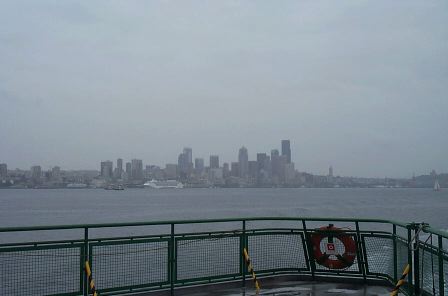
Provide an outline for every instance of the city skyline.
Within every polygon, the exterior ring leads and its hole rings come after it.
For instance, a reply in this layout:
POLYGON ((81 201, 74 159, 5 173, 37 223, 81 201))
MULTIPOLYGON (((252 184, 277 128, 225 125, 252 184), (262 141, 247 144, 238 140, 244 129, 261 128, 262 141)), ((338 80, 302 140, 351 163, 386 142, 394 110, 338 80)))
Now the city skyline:
MULTIPOLYGON (((55 168, 69 171, 86 170, 99 171, 101 176, 103 173, 103 164, 107 164, 110 176, 114 175, 114 169, 118 167, 120 171, 125 171, 122 164, 129 164, 133 162, 140 162, 139 166, 143 170, 143 166, 157 166, 163 168, 169 165, 177 164, 183 161, 181 159, 182 154, 187 154, 186 164, 190 163, 195 170, 198 160, 204 167, 217 168, 221 168, 225 165, 230 165, 235 161, 239 160, 241 149, 246 149, 247 157, 247 161, 259 160, 260 155, 268 155, 272 158, 273 153, 277 153, 280 155, 287 155, 287 162, 291 162, 295 164, 295 169, 299 172, 308 173, 316 175, 325 175, 329 168, 333 176, 333 162, 329 162, 326 167, 319 169, 319 171, 313 171, 301 170, 294 161, 294 155, 290 140, 281 140, 279 148, 273 147, 268 151, 254 151, 247 149, 245 145, 240 146, 240 148, 235 150, 235 155, 233 159, 227 159, 223 160, 220 154, 214 153, 207 155, 209 156, 196 155, 193 148, 184 146, 183 151, 176 161, 174 156, 173 160, 164 163, 148 161, 144 159, 136 157, 128 158, 121 157, 111 158, 102 158, 99 168, 96 163, 88 167, 69 167, 59 164, 55 164, 45 165, 35 162, 27 167, 19 167, 11 165, 8 161, 0 159, 0 163, 8 165, 8 170, 32 170, 36 167, 40 167, 41 171, 48 170, 55 168), (212 162, 218 163, 218 166, 211 166, 212 162), (124 159, 128 160, 123 163, 124 159)), ((409 178, 416 175, 424 175, 429 171, 436 171, 443 174, 447 170, 437 170, 433 168, 429 168, 428 170, 420 172, 413 171, 412 173, 406 174, 399 176, 370 176, 358 175, 339 173, 338 176, 349 177, 376 178, 409 178)))
POLYGON ((448 165, 446 128, 448 124, 447 71, 448 1, 342 1, 334 2, 306 1, 216 1, 205 5, 200 1, 136 1, 113 2, 19 1, 5 0, 0 13, 4 30, 0 32, 0 115, 0 159, 14 167, 28 168, 35 164, 77 169, 98 169, 94 164, 105 159, 141 159, 148 163, 162 164, 175 161, 181 147, 193 147, 196 156, 208 159, 209 154, 219 154, 221 162, 230 162, 242 144, 249 148, 249 159, 255 159, 257 152, 269 152, 279 138, 289 138, 295 147, 292 157, 300 171, 324 173, 330 163, 341 174, 372 177, 394 176, 399 177, 425 173, 431 170, 446 171, 448 165))

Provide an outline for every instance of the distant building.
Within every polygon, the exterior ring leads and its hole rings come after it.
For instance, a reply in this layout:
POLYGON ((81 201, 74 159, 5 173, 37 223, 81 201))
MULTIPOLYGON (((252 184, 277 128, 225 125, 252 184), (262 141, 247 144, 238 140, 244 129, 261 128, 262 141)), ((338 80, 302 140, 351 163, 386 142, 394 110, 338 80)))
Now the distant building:
POLYGON ((143 180, 143 164, 142 160, 138 159, 132 159, 131 162, 131 179, 134 180, 143 180))
POLYGON ((232 162, 231 164, 230 175, 233 177, 239 177, 239 163, 237 162, 232 162))
POLYGON ((131 162, 127 162, 126 165, 126 173, 128 177, 128 179, 131 175, 131 171, 132 167, 131 162))
POLYGON ((196 174, 202 174, 204 171, 204 159, 202 158, 195 158, 195 170, 196 174))
POLYGON ((183 176, 181 177, 186 177, 191 173, 193 169, 192 156, 192 149, 187 147, 183 148, 183 153, 180 154, 178 158, 178 165, 179 173, 183 176))
POLYGON ((230 176, 230 168, 228 163, 223 163, 223 174, 224 178, 226 178, 230 176))
POLYGON ((123 173, 123 159, 119 158, 117 160, 116 172, 115 177, 118 179, 120 179, 123 173))
POLYGON ((271 159, 275 157, 275 156, 279 156, 280 154, 279 155, 279 150, 277 149, 272 149, 271 152, 271 159))
POLYGON ((209 167, 212 169, 219 168, 219 156, 217 155, 211 155, 210 158, 209 167))
POLYGON ((56 166, 52 168, 51 173, 51 179, 55 181, 60 181, 61 179, 61 170, 59 166, 56 166))
POLYGON ((185 154, 187 163, 190 164, 192 164, 192 148, 185 147, 183 150, 183 154, 185 154))
POLYGON ((331 165, 329 168, 329 172, 328 176, 331 177, 333 177, 333 168, 331 165))
POLYGON ((238 159, 239 169, 239 176, 242 178, 246 178, 248 175, 248 169, 249 171, 248 162, 248 150, 244 146, 239 149, 238 159))
POLYGON ((112 161, 105 161, 101 162, 101 172, 100 174, 103 179, 108 179, 112 178, 113 174, 113 165, 112 161))
POLYGON ((281 141, 282 151, 282 156, 286 156, 286 159, 287 163, 291 163, 291 155, 290 140, 283 140, 281 141))
POLYGON ((174 164, 166 164, 165 169, 165 178, 168 179, 177 179, 178 173, 178 165, 174 164))
POLYGON ((6 163, 1 163, 0 166, 0 179, 5 180, 7 177, 8 176, 7 165, 6 163))
POLYGON ((32 166, 31 169, 31 177, 33 182, 35 183, 39 183, 41 181, 42 173, 41 166, 32 166))
POLYGON ((258 175, 258 162, 256 161, 248 161, 248 176, 251 178, 256 179, 258 175))

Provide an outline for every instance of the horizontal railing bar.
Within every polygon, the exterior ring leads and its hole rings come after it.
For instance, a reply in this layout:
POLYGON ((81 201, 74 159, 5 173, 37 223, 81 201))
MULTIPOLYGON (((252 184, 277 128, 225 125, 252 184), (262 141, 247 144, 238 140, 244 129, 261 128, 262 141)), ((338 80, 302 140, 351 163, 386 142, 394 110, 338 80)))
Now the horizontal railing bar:
POLYGON ((426 233, 439 235, 440 236, 446 239, 448 239, 448 232, 442 230, 431 228, 433 227, 425 226, 427 227, 423 227, 422 231, 426 233))
POLYGON ((93 229, 94 228, 106 228, 123 227, 146 226, 169 225, 173 224, 177 225, 188 224, 222 223, 229 222, 256 221, 314 221, 318 222, 321 221, 344 222, 360 222, 388 224, 392 224, 406 228, 408 224, 401 222, 390 220, 362 218, 340 218, 318 217, 250 217, 246 218, 241 218, 206 219, 200 220, 175 220, 157 221, 135 222, 113 223, 91 224, 56 225, 27 226, 19 227, 1 227, 0 232, 12 232, 54 230, 82 229, 87 228, 93 229))

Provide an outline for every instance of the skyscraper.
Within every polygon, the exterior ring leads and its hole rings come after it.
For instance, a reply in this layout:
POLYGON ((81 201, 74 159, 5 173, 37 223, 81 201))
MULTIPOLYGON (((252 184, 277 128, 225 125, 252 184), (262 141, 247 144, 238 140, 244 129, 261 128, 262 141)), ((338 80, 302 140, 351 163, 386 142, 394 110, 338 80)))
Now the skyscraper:
POLYGON ((219 156, 217 155, 211 155, 210 157, 210 161, 209 165, 211 169, 218 168, 219 168, 219 156))
POLYGON ((185 154, 187 164, 192 164, 192 148, 185 147, 183 150, 183 154, 185 154))
POLYGON ((248 175, 248 150, 244 146, 239 149, 238 161, 239 167, 239 174, 241 178, 246 178, 248 175))
POLYGON ((281 141, 282 151, 282 156, 286 156, 286 159, 287 163, 291 163, 291 155, 290 140, 283 140, 281 141))
POLYGON ((7 164, 5 163, 1 163, 0 166, 0 179, 4 179, 3 180, 7 178, 7 164))
POLYGON ((112 178, 113 174, 113 165, 112 161, 104 161, 102 162, 101 163, 101 177, 105 179, 109 179, 112 178))
POLYGON ((202 158, 195 158, 195 170, 197 174, 199 174, 203 173, 204 169, 204 159, 202 158))
POLYGON ((132 180, 143 180, 143 165, 142 160, 138 159, 132 159, 131 162, 131 176, 132 180))
POLYGON ((117 167, 120 178, 123 171, 123 159, 119 158, 117 160, 117 167))

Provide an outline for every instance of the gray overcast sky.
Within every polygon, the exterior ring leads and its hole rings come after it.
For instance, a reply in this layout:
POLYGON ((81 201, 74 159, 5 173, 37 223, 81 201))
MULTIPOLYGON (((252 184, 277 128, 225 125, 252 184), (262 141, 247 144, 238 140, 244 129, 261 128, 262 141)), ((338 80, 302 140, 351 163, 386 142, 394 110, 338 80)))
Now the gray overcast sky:
POLYGON ((222 161, 236 161, 239 147, 246 145, 250 159, 255 159, 256 152, 269 152, 273 148, 280 148, 280 139, 291 139, 293 159, 298 170, 324 174, 331 163, 337 175, 384 176, 403 177, 426 173, 433 168, 440 172, 448 172, 448 1, 332 1, 78 1, 33 1, 1 0, 0 16, 0 162, 7 162, 10 168, 28 168, 36 163, 46 168, 56 164, 66 168, 99 168, 100 160, 141 158, 147 164, 173 163, 184 146, 193 147, 193 157, 205 157, 208 164, 209 154, 219 154, 222 161))

